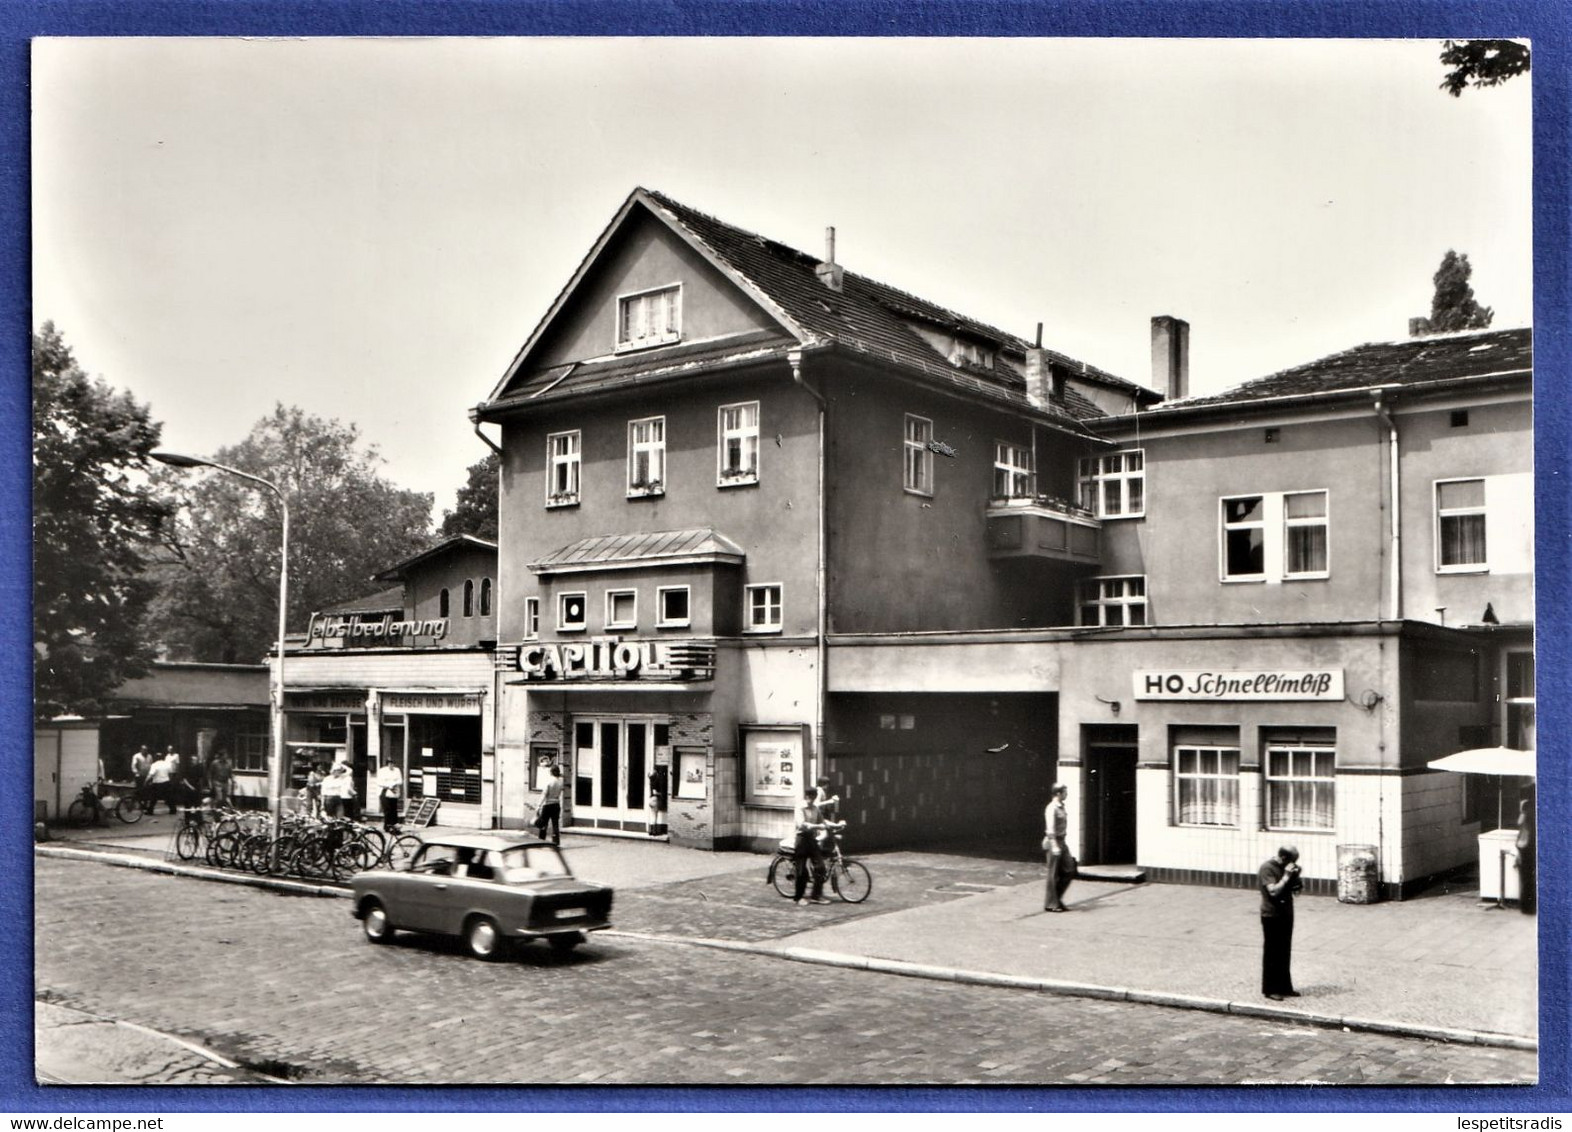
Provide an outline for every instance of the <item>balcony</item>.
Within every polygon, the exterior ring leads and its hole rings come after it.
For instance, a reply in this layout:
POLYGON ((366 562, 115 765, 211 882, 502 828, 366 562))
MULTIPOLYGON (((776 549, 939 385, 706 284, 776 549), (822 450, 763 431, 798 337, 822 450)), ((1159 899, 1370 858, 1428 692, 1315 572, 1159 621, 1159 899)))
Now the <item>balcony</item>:
POLYGON ((1093 512, 1061 498, 1041 495, 990 498, 986 512, 988 552, 991 560, 1025 559, 1091 566, 1100 565, 1100 522, 1093 512))

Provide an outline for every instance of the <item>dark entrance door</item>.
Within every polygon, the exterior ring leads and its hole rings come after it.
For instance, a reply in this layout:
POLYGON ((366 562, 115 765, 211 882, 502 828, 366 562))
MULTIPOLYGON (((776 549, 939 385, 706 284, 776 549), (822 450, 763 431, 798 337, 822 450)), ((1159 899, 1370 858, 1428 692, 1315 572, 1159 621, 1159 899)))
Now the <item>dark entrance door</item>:
POLYGON ((1095 741, 1085 746, 1082 856, 1087 864, 1136 864, 1136 767, 1138 750, 1133 738, 1128 741, 1095 741))

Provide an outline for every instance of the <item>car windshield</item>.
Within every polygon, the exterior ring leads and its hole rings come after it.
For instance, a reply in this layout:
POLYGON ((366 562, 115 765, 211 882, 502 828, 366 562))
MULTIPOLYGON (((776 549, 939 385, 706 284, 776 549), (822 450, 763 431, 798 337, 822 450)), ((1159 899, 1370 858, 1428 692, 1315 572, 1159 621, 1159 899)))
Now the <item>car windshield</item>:
POLYGON ((501 863, 500 876, 506 883, 515 884, 546 878, 571 876, 569 870, 559 851, 554 846, 515 846, 493 855, 501 863))

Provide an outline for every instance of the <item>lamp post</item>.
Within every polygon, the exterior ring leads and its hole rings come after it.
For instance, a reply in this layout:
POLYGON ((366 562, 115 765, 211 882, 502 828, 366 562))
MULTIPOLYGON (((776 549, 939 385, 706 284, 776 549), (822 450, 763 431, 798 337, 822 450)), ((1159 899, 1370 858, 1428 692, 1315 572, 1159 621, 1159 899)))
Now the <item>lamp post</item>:
POLYGON ((288 589, 289 510, 285 494, 278 485, 266 479, 211 460, 172 452, 154 451, 149 456, 163 464, 184 469, 204 467, 218 470, 251 482, 264 488, 276 495, 282 514, 282 532, 278 608, 277 655, 277 684, 271 699, 272 752, 268 776, 268 800, 271 813, 271 839, 276 846, 281 829, 282 803, 285 783, 284 700, 285 678, 285 643, 288 589))

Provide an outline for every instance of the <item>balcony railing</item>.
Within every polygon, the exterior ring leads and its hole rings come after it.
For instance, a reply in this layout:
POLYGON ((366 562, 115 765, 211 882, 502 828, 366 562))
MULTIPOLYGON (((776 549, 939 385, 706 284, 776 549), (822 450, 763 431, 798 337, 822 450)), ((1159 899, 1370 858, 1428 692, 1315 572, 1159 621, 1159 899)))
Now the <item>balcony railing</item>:
POLYGON ((991 559, 1031 559, 1097 566, 1100 562, 1100 522, 1094 512, 1061 497, 1041 494, 991 497, 987 510, 988 553, 991 559))

